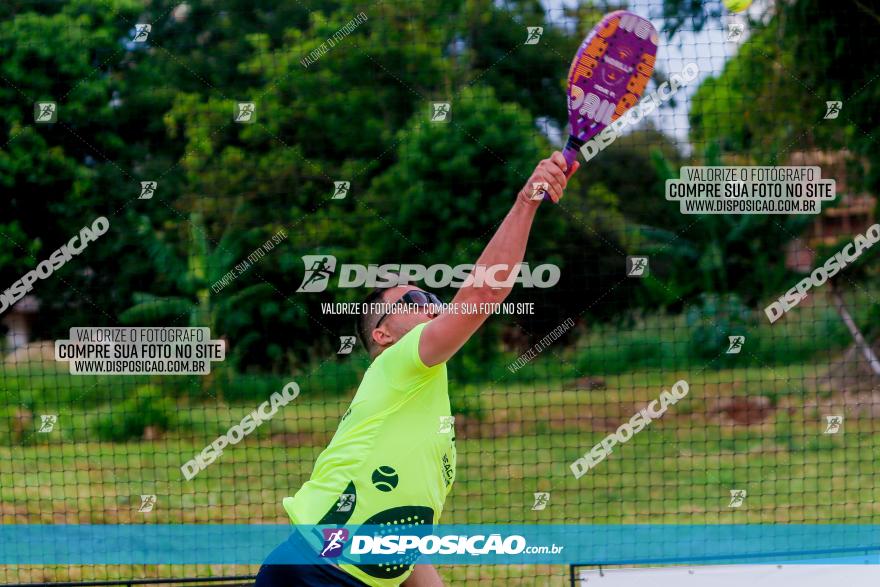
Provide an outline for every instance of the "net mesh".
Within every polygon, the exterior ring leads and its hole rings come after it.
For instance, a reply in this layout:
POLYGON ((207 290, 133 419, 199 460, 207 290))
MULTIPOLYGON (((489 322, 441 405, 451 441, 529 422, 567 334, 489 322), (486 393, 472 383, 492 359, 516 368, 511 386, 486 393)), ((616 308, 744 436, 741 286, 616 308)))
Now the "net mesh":
MULTIPOLYGON (((579 42, 604 12, 624 7, 651 19, 662 35, 656 70, 647 91, 671 96, 581 167, 560 205, 542 204, 525 257, 531 268, 553 263, 561 272, 554 287, 516 287, 502 308, 447 365, 458 455, 456 480, 443 512, 442 523, 630 524, 635 523, 875 523, 880 520, 877 272, 871 249, 772 323, 765 309, 874 223, 874 142, 880 82, 866 47, 877 41, 875 10, 858 2, 758 2, 734 15, 719 3, 648 0, 630 3, 492 2, 28 1, 11 0, 0 7, 0 159, 4 358, 0 368, 0 513, 3 524, 286 523, 281 500, 300 489, 345 413, 370 360, 356 336, 355 318, 333 304, 362 301, 369 288, 340 286, 338 270, 320 291, 304 291, 316 255, 347 264, 473 264, 539 160, 561 146, 567 131, 563 79, 579 42), (837 198, 818 215, 682 214, 663 187, 687 165, 810 165, 836 181, 837 198), (56 361, 55 340, 69 339, 71 327, 210 327, 210 339, 224 341, 227 355, 204 375, 71 374, 72 361, 56 361), (189 480, 181 467, 292 380, 301 394, 189 480), (681 379, 688 394, 629 439, 622 426, 681 379), (607 436, 626 439, 579 477, 574 472, 607 436), (108 232, 81 237, 102 216, 108 232), (700 73, 675 89, 689 63, 700 73), (29 287, 14 284, 40 266, 29 287), (63 244, 81 251, 52 256, 63 244)), ((3 583, 249 574, 257 566, 12 565, 0 568, 3 583)), ((448 584, 565 585, 567 566, 439 566, 448 584)), ((455 287, 434 287, 444 302, 454 299, 455 287)))

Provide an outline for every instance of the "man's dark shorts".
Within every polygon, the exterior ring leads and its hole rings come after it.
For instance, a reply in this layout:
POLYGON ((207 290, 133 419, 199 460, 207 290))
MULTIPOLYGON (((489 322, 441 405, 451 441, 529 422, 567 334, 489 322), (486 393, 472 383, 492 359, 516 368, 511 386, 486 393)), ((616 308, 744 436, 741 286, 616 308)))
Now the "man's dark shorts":
POLYGON ((302 538, 298 532, 294 531, 289 538, 272 552, 261 567, 256 578, 255 587, 316 587, 321 586, 356 587, 365 587, 366 584, 348 574, 331 564, 318 564, 319 558, 302 538), (293 560, 294 553, 302 553, 309 552, 316 563, 300 565, 276 564, 280 562, 293 560))

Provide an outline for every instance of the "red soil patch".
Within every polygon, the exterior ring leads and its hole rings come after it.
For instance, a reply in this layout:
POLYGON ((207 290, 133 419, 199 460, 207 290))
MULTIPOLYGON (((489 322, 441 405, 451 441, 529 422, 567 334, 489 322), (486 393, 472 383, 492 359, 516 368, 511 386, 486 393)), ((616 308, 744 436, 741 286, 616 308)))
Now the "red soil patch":
POLYGON ((762 396, 752 396, 748 397, 739 397, 719 400, 717 404, 709 413, 720 417, 723 423, 746 425, 759 424, 766 420, 776 409, 771 403, 769 398, 762 396))

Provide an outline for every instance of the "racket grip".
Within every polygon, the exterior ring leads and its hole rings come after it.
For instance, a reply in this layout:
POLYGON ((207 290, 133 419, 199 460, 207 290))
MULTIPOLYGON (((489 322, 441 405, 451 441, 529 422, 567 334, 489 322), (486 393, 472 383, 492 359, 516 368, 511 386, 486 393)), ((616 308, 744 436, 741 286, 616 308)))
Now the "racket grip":
MULTIPOLYGON (((577 159, 580 147, 585 143, 572 135, 570 135, 566 144, 562 152, 567 164, 567 170, 570 170, 572 165, 577 159)), ((546 201, 551 200, 550 196, 545 191, 543 199, 546 201)))

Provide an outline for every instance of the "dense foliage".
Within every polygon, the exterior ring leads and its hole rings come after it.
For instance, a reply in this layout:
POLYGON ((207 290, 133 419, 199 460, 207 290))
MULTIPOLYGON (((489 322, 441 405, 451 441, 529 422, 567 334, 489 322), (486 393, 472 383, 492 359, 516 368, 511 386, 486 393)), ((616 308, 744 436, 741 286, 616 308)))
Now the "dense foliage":
MULTIPOLYGON (((565 28, 535 0, 389 2, 367 10, 365 22, 314 63, 304 66, 302 60, 364 9, 354 0, 326 0, 310 12, 301 2, 269 0, 176 0, 11 1, 0 8, 0 103, 0 282, 5 288, 99 215, 110 217, 111 233, 34 290, 43 303, 36 335, 50 338, 74 325, 144 323, 154 309, 156 324, 207 323, 230 341, 238 368, 280 372, 333 354, 339 335, 353 331, 348 318, 321 315, 321 301, 356 301, 364 292, 331 288, 323 294, 297 295, 303 274, 302 255, 328 252, 344 263, 472 263, 514 195, 564 122, 563 82, 567 60, 599 10, 585 5, 565 12, 578 26, 565 28), (210 291, 213 283, 282 228, 290 237, 220 292, 210 291), (58 102, 58 123, 34 124, 33 103, 44 99, 58 102), (452 102, 453 124, 429 124, 429 103, 441 99, 452 102), (239 100, 256 103, 256 123, 234 124, 232 111, 239 100), (523 45, 526 25, 545 27, 539 46, 523 45), (131 42, 136 23, 153 23, 147 42, 131 42), (141 181, 159 181, 153 199, 137 199, 141 181), (347 199, 331 200, 335 180, 352 184, 347 199)), ((734 293, 752 307, 788 282, 780 262, 782 246, 801 228, 795 221, 776 231, 774 218, 746 217, 684 218, 660 195, 668 171, 688 159, 674 141, 655 128, 643 127, 595 159, 574 182, 562 207, 541 215, 526 259, 531 263, 557 262, 565 276, 557 289, 516 293, 514 301, 535 301, 537 315, 521 321, 500 320, 494 328, 518 329, 534 341, 567 317, 608 322, 640 308, 678 310, 706 293, 734 293), (625 282, 607 296, 608 284, 620 282, 626 254, 654 251, 659 257, 647 283, 625 282)), ((878 25, 857 5, 838 11, 824 0, 780 4, 779 14, 755 25, 755 42, 745 45, 719 77, 707 79, 693 99, 690 114, 694 161, 722 160, 734 154, 758 162, 776 162, 805 129, 812 144, 831 149, 846 146, 872 163, 866 186, 879 185, 874 142, 880 84, 867 84, 880 65, 865 59, 856 65, 847 55, 871 55, 865 44, 877 36, 835 33, 878 25), (845 97, 843 115, 836 126, 820 124, 825 99, 845 97)), ((680 27, 700 28, 720 16, 714 4, 669 1, 665 5, 680 27)), ((472 360, 496 351, 497 332, 471 348, 472 360)))

